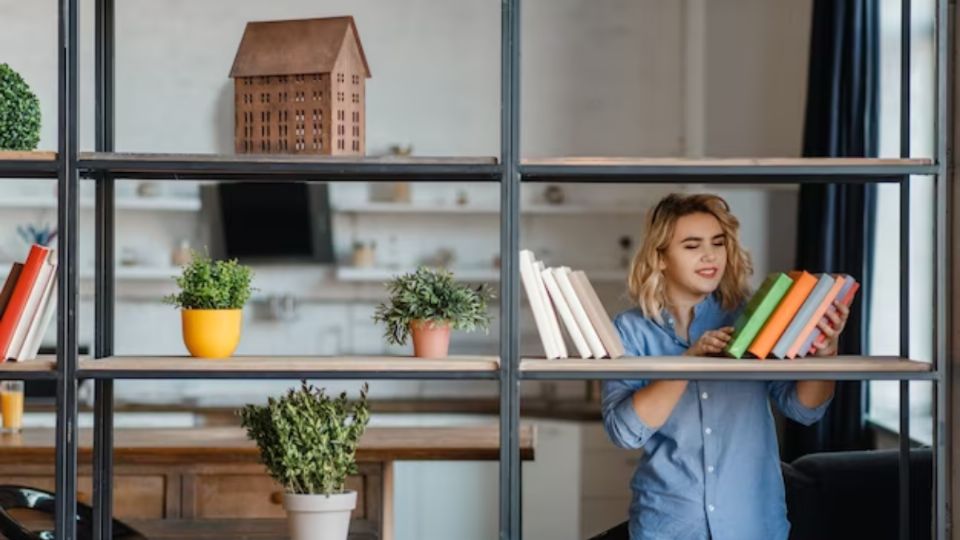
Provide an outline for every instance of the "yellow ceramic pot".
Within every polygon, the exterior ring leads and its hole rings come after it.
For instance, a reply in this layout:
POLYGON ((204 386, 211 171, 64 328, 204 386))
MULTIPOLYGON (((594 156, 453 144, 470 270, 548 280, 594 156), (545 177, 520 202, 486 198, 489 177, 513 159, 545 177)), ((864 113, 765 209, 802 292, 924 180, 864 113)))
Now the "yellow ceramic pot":
POLYGON ((240 340, 242 321, 242 309, 215 310, 183 309, 181 313, 182 317, 182 332, 185 345, 192 356, 200 358, 219 359, 231 357, 240 340))

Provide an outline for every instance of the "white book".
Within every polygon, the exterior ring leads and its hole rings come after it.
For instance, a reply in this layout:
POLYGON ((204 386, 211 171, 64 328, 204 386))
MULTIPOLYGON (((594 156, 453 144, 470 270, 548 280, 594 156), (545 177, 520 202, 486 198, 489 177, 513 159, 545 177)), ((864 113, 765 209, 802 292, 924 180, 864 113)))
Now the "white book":
POLYGON ((554 269, 550 268, 546 268, 541 273, 546 288, 563 322, 568 334, 573 342, 581 358, 585 359, 590 358, 591 352, 587 343, 561 291, 554 275, 554 269))
POLYGON ((20 361, 35 360, 38 353, 44 336, 51 323, 53 316, 56 311, 58 285, 55 273, 47 292, 47 296, 44 302, 43 307, 42 314, 36 318, 37 324, 31 326, 25 339, 24 345, 15 360, 20 361))
POLYGON ((40 303, 44 293, 49 286, 51 279, 56 279, 55 267, 56 255, 55 250, 50 250, 47 258, 42 265, 35 281, 28 295, 24 310, 15 328, 9 345, 4 355, 7 358, 15 358, 19 355, 30 327, 42 311, 40 303))
POLYGON ((544 303, 547 316, 547 321, 555 343, 558 346, 560 358, 568 358, 568 353, 565 342, 561 333, 559 323, 554 306, 547 292, 545 284, 542 277, 542 272, 545 268, 544 264, 540 261, 534 261, 535 278, 540 291, 540 296, 544 303))
POLYGON ((607 356, 607 353, 598 334, 590 321, 586 311, 583 306, 572 285, 569 276, 571 272, 570 267, 560 267, 554 272, 561 290, 564 295, 571 310, 586 339, 588 345, 594 357, 599 359, 607 356))
POLYGON ((597 294, 586 275, 583 271, 574 271, 569 274, 569 279, 604 347, 611 359, 619 358, 625 355, 624 347, 617 331, 597 294))
POLYGON ((536 283, 536 273, 534 267, 534 254, 528 250, 522 250, 519 256, 521 280, 524 286, 545 353, 546 358, 555 359, 560 357, 559 349, 555 344, 548 324, 543 301, 540 297, 540 290, 536 283))

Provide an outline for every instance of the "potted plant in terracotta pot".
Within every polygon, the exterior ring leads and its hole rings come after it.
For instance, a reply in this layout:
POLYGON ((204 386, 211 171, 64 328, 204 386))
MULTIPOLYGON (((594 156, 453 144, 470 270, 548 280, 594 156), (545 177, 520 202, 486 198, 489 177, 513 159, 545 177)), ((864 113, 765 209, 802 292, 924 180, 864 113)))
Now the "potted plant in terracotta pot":
POLYGON ((443 358, 447 356, 449 345, 450 331, 454 329, 471 331, 477 329, 487 330, 490 320, 487 310, 487 302, 494 297, 486 285, 480 285, 475 289, 455 282, 452 273, 446 270, 421 267, 414 272, 398 276, 386 284, 390 297, 388 302, 379 305, 374 316, 374 321, 386 323, 385 339, 392 344, 404 345, 409 335, 413 337, 414 356, 428 358, 443 358))
POLYGON ((336 399, 303 380, 299 389, 290 389, 283 397, 269 399, 265 406, 247 405, 238 412, 248 437, 255 442, 269 474, 284 487, 283 505, 288 515, 292 540, 346 540, 349 530, 350 516, 357 503, 357 492, 345 490, 346 477, 357 472, 355 455, 358 444, 369 420, 369 411, 366 399, 368 386, 363 384, 359 400, 351 404, 344 392, 336 399))
POLYGON ((191 262, 184 267, 182 274, 176 281, 181 290, 176 294, 165 297, 164 301, 180 308, 184 343, 192 356, 201 358, 218 359, 230 357, 239 343, 242 324, 242 310, 251 293, 252 270, 234 260, 225 261, 221 260, 214 261, 204 255, 194 253, 191 262))

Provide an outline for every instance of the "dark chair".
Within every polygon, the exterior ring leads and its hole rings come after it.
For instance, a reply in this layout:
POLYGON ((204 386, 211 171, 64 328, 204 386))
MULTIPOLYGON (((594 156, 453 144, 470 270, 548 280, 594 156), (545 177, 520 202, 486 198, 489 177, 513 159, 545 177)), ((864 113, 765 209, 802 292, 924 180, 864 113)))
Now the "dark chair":
MULTIPOLYGON (((54 494, 34 488, 10 485, 0 486, 0 535, 9 540, 51 540, 55 538, 54 531, 49 529, 31 530, 26 523, 22 523, 10 515, 22 512, 42 516, 44 523, 54 523, 55 503, 54 494)), ((93 536, 93 512, 91 507, 78 502, 77 508, 76 540, 90 540, 93 536)), ((113 519, 113 540, 147 540, 143 535, 120 521, 113 519)))
MULTIPOLYGON (((818 453, 804 456, 789 464, 782 463, 789 520, 791 524, 790 540, 824 540, 862 538, 897 540, 899 529, 899 456, 896 450, 818 453)), ((930 449, 914 449, 910 457, 910 536, 912 540, 931 539, 932 477, 932 453, 930 449)), ((589 539, 594 540, 630 540, 626 522, 589 539)))

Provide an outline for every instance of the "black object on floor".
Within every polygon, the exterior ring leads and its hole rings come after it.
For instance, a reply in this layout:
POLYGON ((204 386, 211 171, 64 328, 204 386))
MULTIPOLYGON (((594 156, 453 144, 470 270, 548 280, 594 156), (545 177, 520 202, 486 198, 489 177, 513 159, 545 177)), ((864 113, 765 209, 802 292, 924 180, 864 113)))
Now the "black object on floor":
MULTIPOLYGON (((52 526, 54 522, 55 504, 54 494, 49 492, 22 486, 6 485, 0 487, 0 535, 9 540, 51 540, 55 538, 53 529, 32 530, 27 524, 19 522, 11 515, 10 511, 24 510, 49 516, 46 521, 52 526)), ((93 512, 90 506, 77 502, 77 540, 89 540, 93 538, 93 512)), ((124 523, 113 519, 113 540, 147 540, 144 536, 124 523)))

